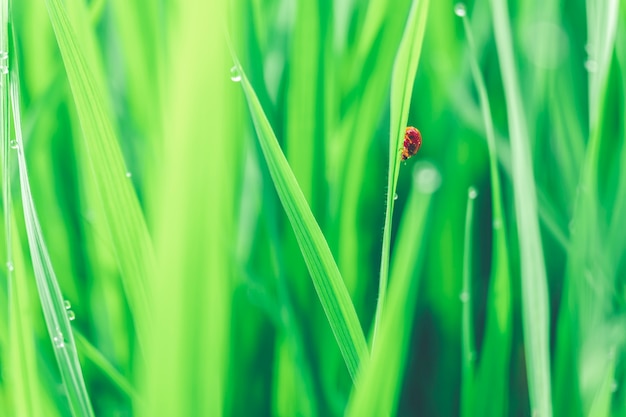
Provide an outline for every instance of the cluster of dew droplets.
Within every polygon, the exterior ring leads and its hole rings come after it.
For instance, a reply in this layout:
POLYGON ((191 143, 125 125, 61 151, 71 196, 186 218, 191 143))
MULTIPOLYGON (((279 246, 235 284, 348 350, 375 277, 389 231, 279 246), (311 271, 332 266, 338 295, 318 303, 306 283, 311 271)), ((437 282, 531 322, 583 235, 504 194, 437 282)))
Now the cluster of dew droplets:
POLYGON ((239 68, 237 65, 234 65, 230 70, 230 77, 231 81, 236 82, 240 82, 242 78, 239 68))
POLYGON ((73 321, 75 318, 75 314, 73 310, 71 310, 71 302, 70 304, 69 300, 64 300, 64 305, 66 312, 68 320, 73 321))

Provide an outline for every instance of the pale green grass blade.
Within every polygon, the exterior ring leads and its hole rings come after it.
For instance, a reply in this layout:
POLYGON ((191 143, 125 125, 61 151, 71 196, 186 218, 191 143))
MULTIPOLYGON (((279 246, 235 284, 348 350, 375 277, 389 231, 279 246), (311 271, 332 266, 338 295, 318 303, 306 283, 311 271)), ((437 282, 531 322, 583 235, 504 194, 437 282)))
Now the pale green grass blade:
POLYGON ((412 325, 420 280, 421 266, 424 260, 425 234, 432 195, 438 188, 441 180, 440 175, 433 165, 422 163, 415 166, 413 184, 399 229, 392 263, 388 305, 383 314, 377 348, 373 351, 371 359, 359 377, 357 386, 352 390, 345 415, 357 417, 372 416, 390 416, 395 415, 399 396, 406 367, 406 356, 410 344, 412 325))
POLYGON ((229 79, 230 60, 222 29, 228 15, 226 2, 200 2, 179 3, 175 14, 169 16, 170 37, 165 54, 176 58, 168 65, 167 86, 163 92, 165 113, 161 170, 158 180, 160 189, 154 211, 154 237, 159 269, 150 283, 154 321, 142 376, 146 407, 136 404, 140 415, 222 416, 228 411, 227 396, 228 370, 231 362, 237 364, 237 358, 231 358, 230 334, 236 233, 235 220, 240 151, 238 144, 241 115, 235 112, 239 90, 229 79), (198 44, 198 38, 207 40, 198 44))
POLYGON ((475 376, 476 371, 475 366, 476 353, 472 306, 471 274, 472 264, 472 226, 474 214, 474 206, 477 195, 477 190, 473 187, 469 187, 468 194, 465 222, 463 266, 463 278, 462 291, 460 295, 460 299, 462 303, 462 328, 461 342, 462 346, 461 363, 462 380, 461 385, 461 415, 469 417, 474 415, 473 406, 476 391, 475 376))
POLYGON ((151 242, 137 197, 129 179, 113 126, 110 111, 106 104, 102 69, 97 66, 97 55, 93 48, 93 42, 82 41, 69 18, 65 5, 58 0, 47 0, 46 5, 62 56, 82 129, 87 150, 93 170, 112 243, 122 275, 125 289, 133 313, 139 341, 145 341, 145 327, 149 326, 148 305, 145 283, 153 274, 154 260, 151 242))
POLYGON ((32 197, 27 170, 22 137, 18 70, 16 57, 11 60, 10 85, 10 91, 13 113, 16 138, 14 146, 17 152, 22 202, 31 257, 41 304, 46 324, 63 382, 63 386, 68 398, 70 408, 74 416, 93 416, 94 414, 84 380, 64 299, 47 250, 32 197))
POLYGON ((615 359, 613 358, 606 368, 602 382, 594 398, 587 417, 608 417, 612 415, 611 410, 611 401, 614 392, 617 388, 615 380, 615 359))
POLYGON ((372 342, 372 350, 376 343, 377 333, 384 307, 388 282, 390 250, 394 201, 400 166, 400 152, 407 123, 414 82, 420 57, 428 12, 429 0, 413 0, 404 33, 395 59, 391 83, 391 102, 389 152, 389 165, 386 208, 381 260, 378 297, 374 322, 374 328, 372 342))
POLYGON ((511 145, 513 182, 516 218, 519 234, 522 298, 522 313, 529 392, 532 411, 542 416, 552 416, 552 409, 549 346, 549 316, 546 272, 537 214, 537 194, 532 165, 530 144, 513 52, 510 21, 506 2, 492 0, 491 3, 496 45, 503 80, 511 145))
POLYGON ((489 166, 492 196, 493 240, 490 287, 488 291, 486 327, 480 365, 477 376, 474 407, 468 415, 497 416, 506 415, 508 407, 508 395, 510 352, 512 333, 511 279, 501 184, 498 169, 498 159, 492 114, 486 86, 478 64, 476 47, 468 19, 465 13, 461 13, 470 54, 469 60, 473 79, 478 93, 489 153, 489 166))
POLYGON ((367 346, 363 332, 348 292, 325 239, 287 162, 277 141, 270 124, 253 89, 243 71, 239 67, 242 86, 247 99, 262 150, 281 202, 294 231, 317 293, 349 372, 354 381, 360 362, 368 357, 367 346))

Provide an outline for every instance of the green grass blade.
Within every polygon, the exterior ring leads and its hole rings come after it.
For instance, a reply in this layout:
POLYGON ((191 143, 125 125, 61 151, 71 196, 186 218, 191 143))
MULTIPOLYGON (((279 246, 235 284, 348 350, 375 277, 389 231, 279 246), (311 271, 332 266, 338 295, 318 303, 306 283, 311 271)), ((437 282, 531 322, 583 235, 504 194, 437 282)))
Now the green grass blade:
POLYGON ((122 275, 125 290, 134 317, 139 341, 145 341, 145 327, 149 325, 148 301, 145 286, 146 280, 153 275, 154 261, 152 246, 143 215, 133 187, 127 176, 127 171, 113 126, 110 111, 106 104, 102 69, 97 67, 96 52, 91 48, 84 47, 94 42, 83 42, 68 15, 65 4, 58 0, 45 0, 49 15, 62 56, 84 137, 85 142, 105 215, 111 240, 122 275))
POLYGON ((492 0, 491 5, 496 44, 503 80, 511 145, 513 181, 516 217, 519 235, 522 293, 522 312, 529 391, 532 410, 542 416, 552 416, 552 409, 549 346, 549 315, 546 271, 537 215, 537 194, 531 160, 531 150, 513 52, 510 22, 506 2, 492 0))
POLYGON ((477 190, 473 187, 468 188, 468 197, 466 209, 464 241, 463 274, 463 280, 462 291, 460 297, 462 304, 462 349, 461 364, 462 372, 461 395, 461 415, 466 416, 470 416, 474 415, 473 406, 473 402, 476 389, 475 380, 475 362, 476 354, 474 330, 472 307, 471 275, 472 261, 472 226, 474 214, 474 205, 477 195, 477 190))
POLYGON ((415 167, 413 184, 399 229, 391 269, 391 280, 389 292, 389 306, 384 312, 381 321, 379 343, 373 353, 370 361, 359 376, 358 385, 352 391, 345 415, 357 417, 366 416, 394 416, 406 366, 406 360, 420 280, 418 279, 423 261, 424 239, 432 194, 437 190, 441 180, 438 171, 429 164, 423 163, 415 167))
POLYGON ((394 202, 400 166, 400 151, 407 122, 415 77, 421 52, 428 11, 429 0, 413 0, 404 33, 395 59, 391 83, 391 102, 389 152, 389 164, 386 209, 383 237, 378 297, 375 316, 372 343, 372 349, 374 349, 381 317, 384 307, 388 282, 391 235, 394 202))
POLYGON ((348 292, 326 241, 284 156, 269 122, 253 89, 243 71, 240 67, 241 82, 262 150, 281 202, 294 231, 317 293, 352 379, 355 380, 360 362, 368 357, 367 346, 363 332, 348 292))
POLYGON ((476 47, 468 18, 463 13, 462 18, 470 55, 469 59, 473 79, 478 93, 489 153, 489 168, 492 194, 493 240, 490 287, 488 291, 486 329, 476 385, 481 391, 474 391, 475 399, 473 412, 466 415, 498 416, 507 414, 508 404, 508 393, 510 353, 512 333, 511 279, 501 184, 498 169, 498 159, 493 119, 486 86, 478 64, 476 47))
POLYGON ((46 324, 71 409, 74 416, 90 416, 94 415, 84 380, 63 296, 49 256, 33 201, 27 170, 22 137, 18 70, 16 57, 11 61, 12 65, 10 76, 10 92, 12 104, 16 139, 14 146, 17 152, 22 202, 31 257, 41 304, 46 324))

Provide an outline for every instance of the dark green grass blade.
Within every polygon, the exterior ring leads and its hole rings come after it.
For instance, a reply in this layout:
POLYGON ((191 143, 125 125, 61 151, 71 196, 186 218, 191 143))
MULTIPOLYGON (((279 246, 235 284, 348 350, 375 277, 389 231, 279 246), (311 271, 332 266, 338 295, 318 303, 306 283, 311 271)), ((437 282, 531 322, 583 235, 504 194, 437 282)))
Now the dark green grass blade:
POLYGON ((327 243, 285 158, 264 112, 248 79, 240 68, 242 85, 255 126, 262 150, 281 202, 294 231, 314 285, 351 377, 355 379, 360 362, 368 356, 364 334, 349 295, 327 243))
POLYGON ((412 325, 420 280, 421 266, 423 262, 428 216, 432 193, 439 187, 440 179, 438 171, 427 163, 416 165, 413 184, 399 229, 392 263, 388 305, 382 316, 377 348, 373 351, 371 360, 359 376, 357 387, 352 390, 345 416, 394 416, 406 366, 406 355, 410 345, 412 325))
POLYGON ((375 345, 377 331, 384 307, 388 282, 390 250, 394 201, 400 166, 400 152, 407 123, 415 76, 420 58, 428 10, 429 0, 413 0, 404 33, 395 59, 391 83, 391 102, 389 152, 389 165, 386 208, 379 283, 379 289, 372 342, 372 349, 375 345))
POLYGON ((504 87, 511 144, 513 180, 516 218, 519 234, 522 298, 522 313, 529 392, 532 410, 540 415, 552 416, 552 409, 549 346, 549 317, 546 270, 537 214, 537 196, 531 159, 531 150, 513 53, 513 47, 508 9, 504 2, 493 0, 491 4, 496 43, 504 87))

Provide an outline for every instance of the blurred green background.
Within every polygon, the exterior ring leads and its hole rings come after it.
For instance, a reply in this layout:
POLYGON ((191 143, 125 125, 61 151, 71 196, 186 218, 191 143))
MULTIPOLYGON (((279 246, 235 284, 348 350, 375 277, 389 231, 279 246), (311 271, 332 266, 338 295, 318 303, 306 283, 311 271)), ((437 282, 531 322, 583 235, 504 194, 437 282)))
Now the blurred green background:
POLYGON ((0 416, 344 416, 626 416, 625 364, 626 320, 626 6, 618 0, 528 1, 323 0, 133 0, 1 0, 0 57, 5 237, 0 243, 7 268, 0 268, 0 416), (296 203, 279 193, 288 174, 268 157, 259 120, 266 117, 328 246, 340 272, 372 353, 363 355, 355 386, 343 358, 320 301, 337 293, 316 293, 296 230, 308 220, 284 214, 296 203), (395 194, 390 197, 388 181, 400 154, 393 132, 395 100, 391 88, 407 50, 420 61, 413 83, 404 89, 411 106, 405 124, 419 128, 424 140, 418 155, 401 164, 395 194), (386 231, 391 236, 391 272, 381 333, 372 341, 386 231), (393 202, 393 224, 384 222, 389 200, 393 202), (417 18, 416 32, 412 32, 409 16, 417 18))

